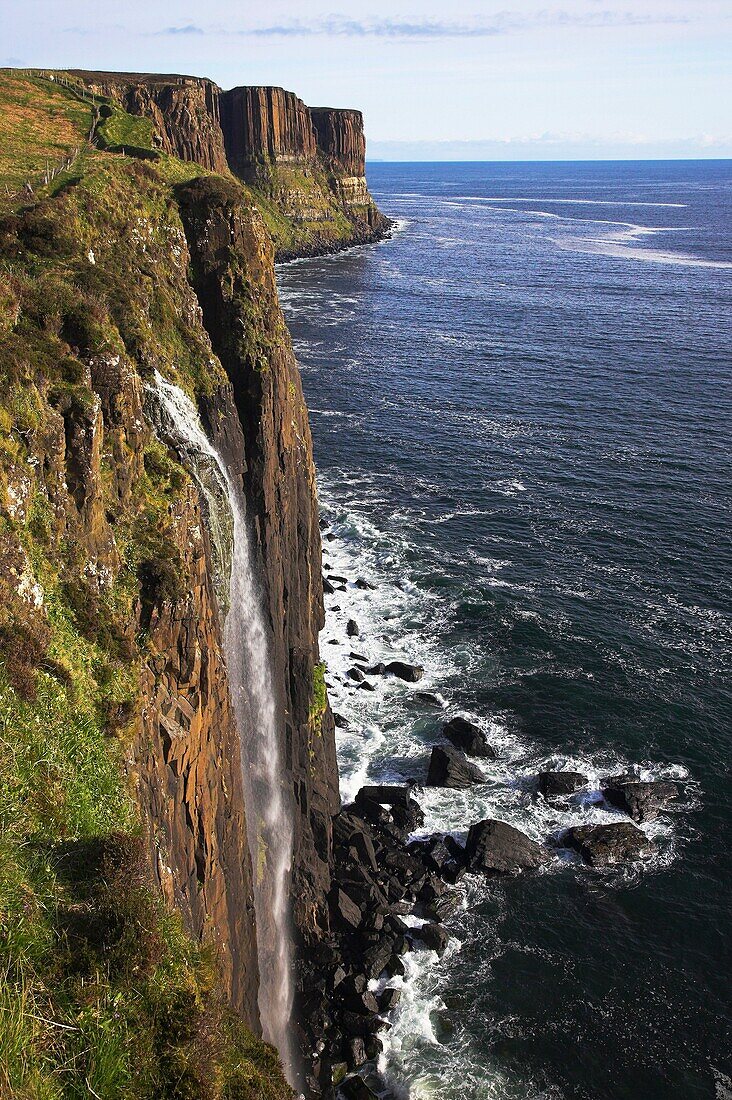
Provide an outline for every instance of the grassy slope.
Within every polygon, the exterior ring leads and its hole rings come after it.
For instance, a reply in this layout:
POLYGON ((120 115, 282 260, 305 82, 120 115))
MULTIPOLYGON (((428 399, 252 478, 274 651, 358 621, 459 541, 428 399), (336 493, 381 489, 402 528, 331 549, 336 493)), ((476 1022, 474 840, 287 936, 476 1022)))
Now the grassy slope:
POLYGON ((47 164, 54 167, 84 144, 91 125, 90 108, 68 90, 40 78, 23 76, 12 71, 0 71, 0 196, 5 194, 7 187, 12 193, 18 190, 30 179, 34 187, 45 172, 47 164))
MULTIPOLYGON (((0 797, 0 1099, 39 1100, 97 1096, 107 1100, 168 1097, 273 1098, 290 1096, 273 1050, 249 1035, 218 999, 215 959, 192 943, 149 885, 134 803, 124 783, 122 762, 137 704, 137 673, 146 638, 132 629, 142 563, 166 563, 166 584, 184 584, 168 534, 169 510, 186 487, 187 474, 154 439, 146 444, 143 472, 113 527, 120 563, 111 586, 100 595, 84 578, 83 550, 66 535, 52 502, 52 472, 37 464, 37 452, 60 408, 85 410, 94 400, 84 364, 93 353, 118 354, 147 369, 156 366, 195 395, 216 379, 209 350, 180 305, 181 275, 172 258, 183 235, 171 186, 201 170, 164 157, 152 164, 87 149, 69 173, 36 191, 36 202, 26 211, 7 199, 0 227, 0 797), (15 507, 20 485, 28 492, 22 508, 15 507), (41 608, 33 601, 34 584, 44 593, 41 608), (141 236, 148 265, 140 265, 141 236)), ((0 74, 3 131, 0 191, 10 186, 53 150, 81 145, 90 123, 90 108, 49 82, 0 74), (23 144, 30 117, 33 139, 23 144)), ((114 457, 103 454, 100 469, 108 508, 120 508, 112 489, 114 457)), ((113 130, 141 135, 137 121, 115 115, 113 130)))

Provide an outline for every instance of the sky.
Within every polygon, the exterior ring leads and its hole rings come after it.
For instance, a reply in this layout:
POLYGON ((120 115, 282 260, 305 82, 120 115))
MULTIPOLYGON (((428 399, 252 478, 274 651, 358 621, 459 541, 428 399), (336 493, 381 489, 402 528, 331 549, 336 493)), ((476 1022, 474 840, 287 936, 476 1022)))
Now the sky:
POLYGON ((274 84, 293 90, 311 106, 357 107, 364 111, 369 158, 402 160, 569 159, 732 156, 732 0, 452 0, 363 0, 358 4, 335 0, 310 3, 294 0, 27 0, 0 0, 0 65, 184 73, 211 77, 224 88, 239 84, 274 84))

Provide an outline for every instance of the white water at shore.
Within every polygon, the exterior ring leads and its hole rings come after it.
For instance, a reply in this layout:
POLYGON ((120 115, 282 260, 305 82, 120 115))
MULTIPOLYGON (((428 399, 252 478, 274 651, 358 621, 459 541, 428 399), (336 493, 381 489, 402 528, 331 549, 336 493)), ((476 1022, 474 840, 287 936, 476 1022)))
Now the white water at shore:
POLYGON ((292 965, 292 933, 288 890, 292 855, 292 813, 285 791, 269 642, 260 586, 254 567, 243 490, 232 477, 223 458, 206 435, 194 405, 181 389, 156 374, 154 391, 164 418, 164 432, 179 452, 203 495, 212 544, 217 588, 229 594, 221 609, 225 616, 224 645, 242 753, 241 766, 247 818, 248 841, 253 867, 259 974, 259 1008, 264 1038, 277 1047, 291 1082, 295 1077, 290 1027, 293 998, 292 965))

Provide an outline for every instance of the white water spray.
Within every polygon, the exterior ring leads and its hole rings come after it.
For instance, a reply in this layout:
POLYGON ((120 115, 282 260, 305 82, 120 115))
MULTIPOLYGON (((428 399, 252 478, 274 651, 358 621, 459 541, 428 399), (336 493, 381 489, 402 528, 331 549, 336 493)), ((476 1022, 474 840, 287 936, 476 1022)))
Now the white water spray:
POLYGON ((205 499, 213 554, 214 582, 224 620, 224 643, 231 691, 242 748, 241 764, 247 817, 248 842, 253 866, 258 958, 260 975, 259 1008, 264 1038, 277 1047, 291 1083, 296 1078, 290 1034, 293 994, 292 971, 292 936, 288 889, 292 854, 292 826, 289 802, 283 784, 284 770, 281 755, 269 642, 260 588, 255 574, 243 491, 230 475, 225 462, 204 432, 197 410, 184 392, 157 374, 149 393, 156 398, 164 435, 176 446, 205 499))

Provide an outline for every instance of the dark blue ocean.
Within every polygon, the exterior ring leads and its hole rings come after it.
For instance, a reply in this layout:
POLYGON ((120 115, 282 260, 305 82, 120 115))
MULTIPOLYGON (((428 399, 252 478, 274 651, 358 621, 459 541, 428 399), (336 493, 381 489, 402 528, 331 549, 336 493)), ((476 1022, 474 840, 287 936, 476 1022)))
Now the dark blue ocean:
POLYGON ((428 816, 425 828, 463 834, 472 820, 497 816, 548 842, 573 823, 619 819, 597 793, 602 777, 634 765, 641 776, 676 778, 685 792, 679 808, 644 827, 659 849, 649 864, 599 873, 561 853, 543 874, 467 883, 465 907, 450 920, 451 944, 446 956, 413 953, 381 1065, 392 1084, 414 1098, 678 1100, 732 1097, 730 1014, 731 789, 730 785, 732 606, 730 423, 732 418, 732 162, 577 164, 371 164, 371 191, 398 228, 386 243, 281 267, 280 286, 310 405, 322 508, 332 527, 325 540, 325 569, 377 585, 373 592, 350 585, 327 598, 328 622, 321 640, 333 705, 350 723, 338 733, 344 799, 368 779, 424 780, 430 750, 446 717, 461 713, 483 725, 499 754, 485 769, 486 784, 467 792, 418 791, 428 816), (418 686, 377 679, 375 692, 356 690, 346 676, 352 648, 374 659, 404 655, 426 666, 418 686), (575 767, 591 777, 591 792, 558 809, 535 797, 533 781, 540 767, 575 767), (348 617, 361 626, 356 646, 344 637, 348 617), (438 695, 440 708, 416 696, 419 689, 438 695))

